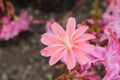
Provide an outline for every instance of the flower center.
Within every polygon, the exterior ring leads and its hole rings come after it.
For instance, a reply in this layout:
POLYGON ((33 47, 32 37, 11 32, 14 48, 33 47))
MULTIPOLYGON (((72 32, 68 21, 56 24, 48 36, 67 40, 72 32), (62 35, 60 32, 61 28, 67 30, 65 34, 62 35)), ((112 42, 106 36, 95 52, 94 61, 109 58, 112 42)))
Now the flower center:
POLYGON ((68 49, 69 47, 69 49, 73 47, 71 46, 73 46, 71 42, 66 42, 65 44, 68 49))

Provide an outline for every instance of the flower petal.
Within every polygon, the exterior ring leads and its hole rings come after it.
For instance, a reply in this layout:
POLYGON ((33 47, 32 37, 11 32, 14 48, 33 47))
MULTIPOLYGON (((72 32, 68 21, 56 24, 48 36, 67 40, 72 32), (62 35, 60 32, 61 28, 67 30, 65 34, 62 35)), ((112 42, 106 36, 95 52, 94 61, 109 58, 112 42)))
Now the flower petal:
POLYGON ((90 34, 86 33, 78 36, 75 36, 73 40, 80 41, 84 41, 88 40, 93 39, 96 37, 90 34))
POLYGON ((108 70, 107 69, 106 74, 102 80, 120 80, 118 79, 114 79, 115 76, 119 75, 119 71, 115 68, 113 68, 108 70))
POLYGON ((74 33, 73 38, 77 36, 82 34, 87 31, 88 27, 89 26, 79 24, 77 29, 76 29, 74 33))
POLYGON ((69 36, 71 36, 75 29, 76 25, 76 21, 74 17, 70 17, 67 22, 66 32, 67 32, 69 36))
POLYGON ((75 45, 75 47, 81 50, 86 51, 93 51, 95 48, 95 46, 90 44, 86 42, 76 42, 75 45))
POLYGON ((65 36, 65 31, 64 30, 58 23, 54 22, 51 27, 53 32, 57 35, 62 38, 65 36))
POLYGON ((74 55, 72 50, 68 50, 65 56, 65 62, 67 66, 68 70, 70 70, 74 68, 76 64, 75 56, 74 55))
POLYGON ((59 44, 61 43, 60 39, 59 39, 54 35, 46 33, 44 34, 43 34, 41 38, 41 42, 46 45, 59 44))
POLYGON ((61 59, 65 52, 65 49, 60 49, 54 53, 51 57, 49 61, 49 65, 53 65, 59 61, 61 59))
POLYGON ((74 50, 72 51, 74 51, 77 62, 82 65, 86 64, 89 60, 89 58, 86 53, 78 49, 74 48, 74 50))
POLYGON ((105 53, 106 49, 102 47, 96 46, 95 50, 89 53, 91 55, 98 59, 103 60, 105 56, 105 53))
POLYGON ((60 50, 64 48, 64 46, 60 45, 52 45, 47 47, 43 49, 42 48, 40 52, 42 56, 48 57, 53 55, 55 52, 60 50))

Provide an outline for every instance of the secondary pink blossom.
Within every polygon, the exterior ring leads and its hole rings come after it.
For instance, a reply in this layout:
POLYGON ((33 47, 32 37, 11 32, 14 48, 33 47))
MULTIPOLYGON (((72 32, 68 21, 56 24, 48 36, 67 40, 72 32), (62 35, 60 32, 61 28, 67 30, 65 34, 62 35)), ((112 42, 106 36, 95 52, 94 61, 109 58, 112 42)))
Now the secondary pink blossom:
POLYGON ((93 35, 86 33, 85 33, 88 28, 88 26, 82 25, 78 25, 78 28, 76 29, 75 30, 76 26, 76 22, 75 18, 71 17, 70 17, 67 22, 66 29, 66 33, 64 30, 58 23, 54 22, 51 27, 51 28, 53 32, 52 34, 50 33, 44 33, 41 38, 41 42, 46 45, 48 46, 40 51, 41 55, 45 56, 46 57, 52 56, 51 57, 48 64, 53 65, 59 61, 59 60, 63 60, 69 70, 73 69, 75 67, 76 63, 80 63, 78 64, 83 65, 87 63, 88 63, 89 59, 87 52, 94 50, 95 47, 87 42, 89 40, 95 38, 93 35))
POLYGON ((112 32, 115 33, 115 34, 119 40, 120 38, 120 20, 119 22, 120 19, 116 20, 112 22, 105 26, 104 34, 105 33, 107 35, 111 34, 110 33, 108 29, 111 29, 112 32))
POLYGON ((19 28, 17 27, 16 26, 15 22, 10 20, 12 19, 9 17, 4 17, 3 20, 3 25, 1 26, 0 35, 0 40, 8 40, 14 37, 15 36, 17 36, 19 32, 19 28))
POLYGON ((27 12, 22 12, 24 13, 20 13, 22 14, 14 20, 11 20, 11 17, 9 16, 4 17, 2 20, 2 25, 0 27, 1 27, 0 30, 0 40, 6 40, 6 41, 18 35, 21 31, 25 31, 28 30, 31 19, 32 20, 31 16, 28 15, 27 12))
POLYGON ((21 13, 20 16, 18 16, 15 20, 15 22, 20 29, 21 31, 25 31, 29 29, 29 25, 32 19, 32 17, 28 15, 28 13, 29 12, 25 11, 21 13))
MULTIPOLYGON (((102 38, 107 35, 108 37, 110 34, 109 30, 111 30, 112 33, 116 33, 115 34, 119 40, 120 38, 120 15, 118 16, 114 16, 114 17, 109 19, 108 17, 108 21, 106 25, 104 30, 104 34, 102 38)), ((105 19, 107 22, 106 18, 105 19)), ((108 15, 107 13, 106 15, 108 15)))
POLYGON ((106 24, 103 36, 102 35, 102 39, 106 39, 106 34, 108 37, 110 33, 109 33, 108 29, 111 29, 112 32, 116 34, 114 35, 118 36, 116 37, 120 39, 120 0, 109 0, 110 3, 104 14, 103 13, 103 18, 106 24))
POLYGON ((51 26, 55 21, 56 23, 56 20, 53 16, 46 24, 45 26, 46 32, 51 33, 52 33, 51 26))
POLYGON ((108 46, 106 49, 106 51, 104 55, 104 59, 103 63, 106 69, 106 73, 107 72, 103 80, 108 80, 106 79, 110 80, 111 77, 111 80, 113 79, 114 80, 115 77, 119 75, 120 69, 120 63, 119 65, 120 61, 120 56, 119 58, 120 54, 119 51, 120 53, 120 44, 118 40, 116 39, 109 39, 108 46))
POLYGON ((109 0, 110 3, 107 8, 104 14, 103 13, 103 18, 104 20, 107 24, 111 22, 116 20, 116 18, 119 19, 120 17, 120 13, 119 15, 120 11, 120 0, 109 0))
POLYGON ((96 59, 100 61, 100 62, 104 64, 106 70, 106 74, 104 78, 101 80, 118 80, 114 78, 119 78, 120 79, 118 76, 119 76, 120 68, 120 52, 119 54, 120 50, 120 45, 118 40, 117 39, 109 38, 109 40, 108 44, 106 48, 98 47, 97 46, 94 52, 91 52, 91 53, 95 58, 96 56, 96 59))
POLYGON ((101 80, 100 76, 97 74, 95 74, 95 69, 93 65, 88 68, 87 69, 84 65, 76 68, 75 67, 75 71, 74 69, 75 74, 72 80, 84 80, 80 78, 86 77, 87 79, 85 80, 101 80))

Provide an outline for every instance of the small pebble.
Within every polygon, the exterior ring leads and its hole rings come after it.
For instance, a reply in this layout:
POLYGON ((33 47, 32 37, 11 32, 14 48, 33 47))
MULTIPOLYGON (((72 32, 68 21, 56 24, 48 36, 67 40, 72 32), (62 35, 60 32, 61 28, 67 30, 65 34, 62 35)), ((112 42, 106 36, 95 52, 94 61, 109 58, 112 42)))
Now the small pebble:
POLYGON ((1 76, 1 80, 8 80, 8 75, 5 73, 4 72, 1 76))

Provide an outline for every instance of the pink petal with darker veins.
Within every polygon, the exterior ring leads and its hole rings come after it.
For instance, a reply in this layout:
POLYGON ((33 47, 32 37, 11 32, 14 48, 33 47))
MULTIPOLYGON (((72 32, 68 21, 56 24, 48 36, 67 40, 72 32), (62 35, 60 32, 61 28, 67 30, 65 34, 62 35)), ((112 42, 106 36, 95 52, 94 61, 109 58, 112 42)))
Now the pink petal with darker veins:
POLYGON ((88 40, 93 39, 96 37, 90 34, 86 33, 85 34, 74 37, 73 40, 75 40, 75 42, 78 41, 84 41, 88 40))
POLYGON ((84 42, 76 42, 75 45, 75 47, 79 49, 87 52, 88 51, 93 51, 95 48, 96 47, 88 43, 84 42))
POLYGON ((86 64, 89 60, 89 59, 86 53, 76 48, 74 48, 74 51, 77 62, 82 65, 86 64))
POLYGON ((46 33, 44 34, 43 34, 41 38, 41 42, 47 45, 57 44, 61 44, 61 42, 58 38, 51 34, 46 33))
POLYGON ((83 33, 87 31, 88 27, 89 26, 84 25, 80 25, 79 23, 78 27, 73 34, 74 34, 73 37, 73 38, 83 34, 83 33))
POLYGON ((69 36, 70 37, 73 33, 75 29, 76 25, 76 23, 75 18, 72 17, 68 19, 67 24, 66 31, 69 36))
POLYGON ((64 30, 58 23, 54 22, 51 26, 53 33, 54 33, 60 37, 61 38, 63 38, 65 35, 65 31, 64 30))
POLYGON ((40 51, 41 55, 44 56, 48 57, 53 55, 56 51, 63 50, 65 48, 61 45, 53 45, 49 46, 45 48, 40 51))
POLYGON ((50 66, 51 65, 54 65, 56 63, 62 58, 65 53, 65 49, 60 49, 55 52, 54 53, 51 57, 49 61, 50 66))
POLYGON ((65 62, 66 64, 68 69, 70 70, 74 68, 76 64, 76 60, 74 54, 72 50, 68 50, 68 51, 65 55, 65 62))

